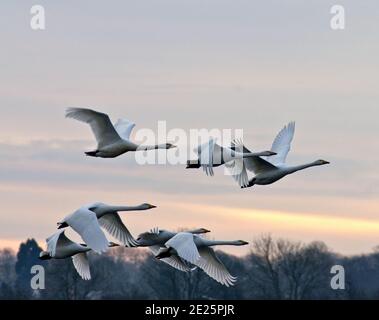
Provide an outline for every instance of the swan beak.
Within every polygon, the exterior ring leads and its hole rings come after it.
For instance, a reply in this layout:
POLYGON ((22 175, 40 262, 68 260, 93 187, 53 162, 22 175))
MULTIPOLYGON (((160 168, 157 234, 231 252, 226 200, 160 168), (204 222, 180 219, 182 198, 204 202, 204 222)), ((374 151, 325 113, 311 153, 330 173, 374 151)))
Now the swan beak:
POLYGON ((241 240, 240 239, 240 243, 243 245, 248 245, 249 243, 245 241, 241 240))
POLYGON ((150 209, 156 208, 158 207, 154 205, 150 205, 150 209))
POLYGON ((324 164, 330 164, 330 162, 328 161, 324 161, 324 164))
POLYGON ((203 232, 206 233, 210 233, 211 231, 207 229, 203 228, 203 232))

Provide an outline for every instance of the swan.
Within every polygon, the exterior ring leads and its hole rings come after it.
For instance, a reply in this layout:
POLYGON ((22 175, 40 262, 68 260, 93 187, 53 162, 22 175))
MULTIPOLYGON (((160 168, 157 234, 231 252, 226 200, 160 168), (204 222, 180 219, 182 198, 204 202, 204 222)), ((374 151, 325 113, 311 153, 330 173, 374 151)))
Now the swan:
POLYGON ((213 167, 217 167, 235 160, 236 159, 243 159, 251 157, 264 156, 271 156, 277 154, 272 151, 266 151, 255 153, 239 151, 224 147, 216 143, 216 139, 212 138, 209 141, 197 147, 194 151, 198 154, 198 159, 194 160, 188 160, 186 169, 198 168, 202 167, 204 171, 207 175, 214 176, 213 167))
MULTIPOLYGON (((147 232, 143 233, 138 236, 137 241, 139 247, 148 247, 154 256, 158 255, 160 251, 165 245, 165 243, 175 236, 177 233, 165 230, 155 228, 147 232)), ((178 270, 185 272, 189 272, 195 270, 189 264, 178 256, 174 255, 162 258, 161 261, 165 263, 178 270)), ((187 231, 188 233, 195 234, 203 234, 211 232, 204 228, 195 229, 187 231)))
MULTIPOLYGON (((290 166, 286 164, 286 159, 291 147, 291 143, 293 139, 295 130, 295 122, 291 122, 283 128, 278 134, 273 142, 271 150, 277 154, 269 158, 253 157, 243 158, 243 167, 238 174, 232 174, 233 178, 237 181, 241 188, 251 187, 254 185, 267 185, 275 182, 290 174, 307 168, 329 164, 330 162, 321 159, 308 163, 300 165, 290 166), (252 172, 256 175, 246 183, 247 175, 247 170, 252 172)), ((241 145, 241 141, 233 141, 231 147, 234 148, 239 145, 241 145)), ((243 151, 246 152, 250 152, 247 148, 242 145, 243 151)))
POLYGON ((99 222, 97 218, 96 213, 90 210, 85 206, 83 206, 70 215, 66 217, 61 221, 57 223, 59 229, 61 229, 69 226, 79 234, 84 241, 91 249, 97 253, 101 253, 106 251, 108 249, 109 243, 103 232, 100 227, 99 222))
MULTIPOLYGON (((110 235, 116 239, 124 245, 129 247, 133 247, 137 246, 137 242, 122 221, 119 215, 118 211, 139 211, 152 209, 157 207, 156 206, 146 203, 136 206, 119 206, 109 205, 102 203, 98 202, 96 203, 90 204, 83 207, 95 213, 98 220, 100 226, 107 231, 110 235)), ((59 229, 68 227, 67 221, 59 224, 59 229)))
MULTIPOLYGON (((60 230, 46 240, 47 246, 47 251, 42 251, 40 254, 39 259, 43 260, 58 259, 65 259, 71 257, 73 262, 74 267, 83 280, 90 280, 91 276, 88 259, 87 252, 92 251, 88 246, 79 244, 72 241, 65 236, 64 230, 60 230)), ((112 247, 118 246, 119 245, 110 242, 107 246, 112 247)))
POLYGON ((139 145, 130 141, 130 136, 135 124, 126 119, 120 119, 113 125, 108 115, 94 110, 83 108, 68 108, 66 111, 66 118, 70 118, 89 124, 94 134, 98 144, 97 149, 89 152, 84 152, 87 156, 107 158, 114 158, 127 152, 136 151, 142 151, 158 149, 168 149, 176 147, 170 143, 154 145, 139 145))
POLYGON ((221 284, 228 287, 233 286, 237 279, 230 274, 222 262, 217 257, 212 247, 220 245, 226 245, 241 246, 246 245, 249 243, 241 240, 233 241, 218 241, 205 239, 196 235, 196 234, 185 232, 180 232, 165 243, 165 247, 161 248, 156 256, 157 259, 162 259, 174 256, 176 256, 200 268, 209 276, 221 284))

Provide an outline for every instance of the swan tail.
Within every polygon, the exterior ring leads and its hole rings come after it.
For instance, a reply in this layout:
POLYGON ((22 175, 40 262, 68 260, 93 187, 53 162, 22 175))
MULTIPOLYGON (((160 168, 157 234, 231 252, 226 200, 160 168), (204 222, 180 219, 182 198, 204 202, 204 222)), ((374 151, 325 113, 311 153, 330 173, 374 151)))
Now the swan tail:
POLYGON ((200 164, 198 160, 188 160, 187 163, 186 169, 196 169, 200 168, 200 164))

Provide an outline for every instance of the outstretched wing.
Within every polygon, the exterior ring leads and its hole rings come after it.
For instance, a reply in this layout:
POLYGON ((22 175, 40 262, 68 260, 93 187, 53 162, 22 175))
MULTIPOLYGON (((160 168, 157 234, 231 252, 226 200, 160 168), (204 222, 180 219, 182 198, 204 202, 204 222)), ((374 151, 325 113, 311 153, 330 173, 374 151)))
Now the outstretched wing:
POLYGON ((121 139, 119 135, 112 124, 108 115, 103 113, 98 112, 90 109, 80 108, 68 108, 66 112, 66 117, 70 118, 89 124, 94 134, 98 144, 98 148, 117 142, 121 139))
POLYGON ((58 245, 60 247, 70 246, 69 245, 75 244, 74 242, 67 238, 64 232, 66 230, 62 229, 57 232, 51 236, 46 240, 47 244, 47 251, 51 257, 55 257, 58 245))
POLYGON ((90 270, 89 265, 88 258, 86 253, 81 253, 74 255, 72 258, 73 264, 76 270, 83 280, 90 280, 91 278, 90 270))
POLYGON ((284 164, 286 160, 287 155, 291 148, 291 143, 293 139, 295 131, 295 122, 291 122, 283 128, 278 134, 275 139, 272 146, 271 151, 278 153, 266 159, 270 162, 275 165, 284 164))
POLYGON ((87 245, 97 253, 101 253, 107 251, 109 243, 103 232, 100 227, 98 220, 95 213, 91 211, 86 208, 81 208, 65 219, 66 222, 80 235, 87 245))
POLYGON ((225 166, 232 177, 238 184, 239 186, 244 187, 248 186, 249 184, 249 180, 245 165, 244 164, 244 160, 242 159, 235 159, 235 160, 225 163, 225 166))
MULTIPOLYGON (((240 158, 236 158, 233 160, 225 163, 225 167, 226 167, 229 173, 238 184, 241 187, 245 187, 249 185, 249 180, 245 164, 244 159, 240 158)), ((233 141, 231 145, 231 149, 240 153, 244 153, 244 147, 242 143, 243 142, 237 143, 235 139, 235 141, 233 141)))
POLYGON ((100 226, 104 228, 108 233, 126 246, 130 247, 134 247, 138 246, 138 243, 123 223, 118 213, 110 213, 100 217, 99 222, 100 226))
MULTIPOLYGON (((247 157, 243 159, 243 164, 246 169, 256 174, 274 169, 276 169, 276 167, 272 164, 261 157, 257 156, 252 156, 254 157, 247 157)), ((244 146, 242 141, 240 140, 234 140, 231 144, 231 149, 237 149, 237 151, 241 149, 242 148, 243 153, 252 153, 251 151, 244 146)))
MULTIPOLYGON (((174 268, 180 271, 186 272, 190 272, 194 270, 193 268, 192 268, 184 261, 178 256, 175 254, 173 254, 173 255, 167 258, 159 259, 174 268)), ((159 253, 160 246, 151 246, 149 248, 155 256, 159 253)))
POLYGON ((209 141, 199 146, 197 151, 199 158, 200 164, 206 174, 207 175, 212 176, 214 175, 213 166, 214 149, 215 145, 215 141, 214 139, 210 139, 209 141))
POLYGON ((171 248, 175 249, 179 257, 193 264, 197 264, 196 263, 200 258, 200 256, 197 247, 194 241, 194 236, 192 233, 180 232, 173 237, 168 241, 167 241, 165 245, 167 248, 171 248))
POLYGON ((114 127, 117 132, 121 138, 125 140, 129 140, 132 131, 136 124, 126 119, 120 119, 115 123, 114 127))
POLYGON ((201 258, 194 264, 196 265, 212 278, 221 284, 228 287, 234 285, 237 279, 237 278, 232 276, 221 261, 217 257, 213 249, 209 247, 200 247, 199 251, 201 258))

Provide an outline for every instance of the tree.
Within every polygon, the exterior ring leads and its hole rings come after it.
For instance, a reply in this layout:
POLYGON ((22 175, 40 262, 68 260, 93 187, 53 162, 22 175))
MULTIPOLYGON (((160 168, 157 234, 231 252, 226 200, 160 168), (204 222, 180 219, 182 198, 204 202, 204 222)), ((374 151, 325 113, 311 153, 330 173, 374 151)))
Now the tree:
POLYGON ((21 243, 17 255, 17 261, 15 265, 16 277, 16 286, 17 294, 20 299, 27 299, 32 297, 33 293, 30 284, 31 276, 31 270, 32 266, 37 265, 46 265, 43 261, 39 260, 39 255, 42 250, 34 239, 28 239, 25 243, 21 243))
POLYGON ((292 242, 281 239, 274 241, 270 235, 260 237, 253 242, 251 253, 247 260, 249 272, 249 279, 258 297, 273 299, 305 299, 316 298, 320 296, 322 292, 328 291, 330 287, 329 282, 330 268, 333 264, 333 258, 326 245, 320 242, 314 242, 307 245, 297 242, 292 242))

